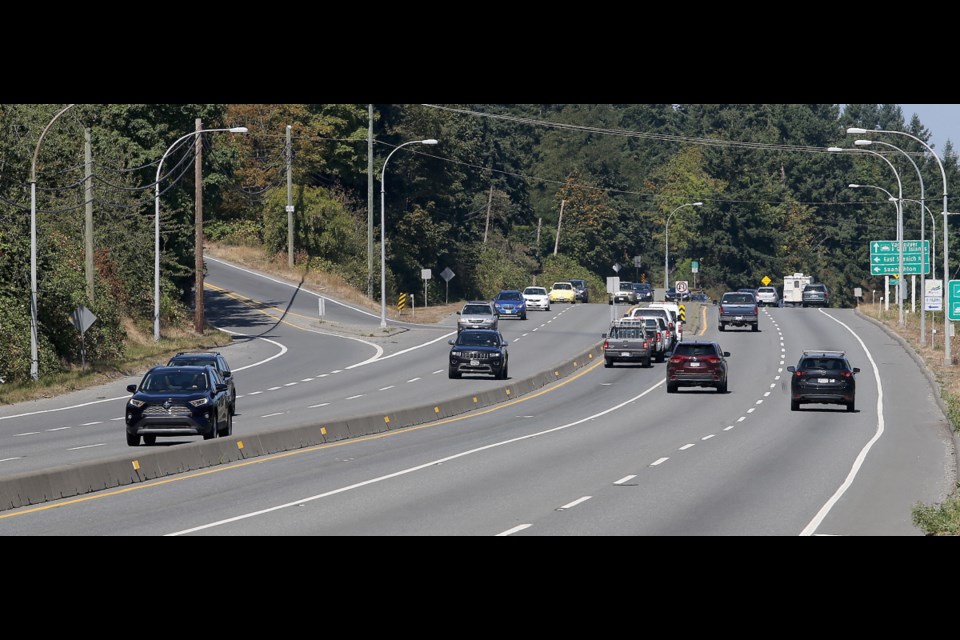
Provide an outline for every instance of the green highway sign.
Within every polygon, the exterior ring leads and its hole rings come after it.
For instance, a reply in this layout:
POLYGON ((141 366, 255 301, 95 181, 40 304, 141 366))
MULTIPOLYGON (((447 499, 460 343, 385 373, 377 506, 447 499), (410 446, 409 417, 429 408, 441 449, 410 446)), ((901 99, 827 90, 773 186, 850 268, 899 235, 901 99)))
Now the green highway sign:
MULTIPOLYGON (((900 247, 897 241, 878 241, 870 241, 870 273, 875 276, 899 274, 900 247)), ((905 240, 903 244, 903 275, 918 275, 930 273, 929 254, 929 240, 905 240)))
POLYGON ((950 280, 948 283, 948 307, 947 305, 948 319, 951 321, 960 321, 960 280, 950 280))

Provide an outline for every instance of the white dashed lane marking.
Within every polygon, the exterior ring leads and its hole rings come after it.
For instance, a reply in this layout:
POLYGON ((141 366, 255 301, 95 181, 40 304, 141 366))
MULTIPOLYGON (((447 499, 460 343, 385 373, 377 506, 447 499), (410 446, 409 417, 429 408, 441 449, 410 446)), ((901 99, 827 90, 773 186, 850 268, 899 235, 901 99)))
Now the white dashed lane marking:
POLYGON ((751 413, 755 411, 755 409, 757 408, 753 407, 749 409, 748 408, 747 413, 751 413))
POLYGON ((266 418, 278 416, 284 414, 284 412, 275 412, 277 413, 266 414, 268 415, 259 416, 262 418, 266 418))
POLYGON ((407 381, 407 383, 410 383, 415 382, 421 380, 420 376, 407 381))
POLYGON ((364 394, 360 394, 352 396, 346 398, 346 400, 350 400, 359 398, 364 396, 364 394))
POLYGON ((728 431, 733 429, 734 427, 734 425, 731 425, 724 428, 724 431, 728 431))
POLYGON ((327 406, 331 403, 327 402, 323 402, 325 403, 322 403, 310 406, 307 408, 318 408, 322 407, 327 406))
POLYGON ((23 458, 21 457, 12 457, 8 458, 0 459, 0 463, 4 462, 18 460, 23 458))
POLYGON ((565 510, 570 509, 592 498, 592 496, 585 496, 558 508, 557 510, 565 510))
POLYGON ((89 448, 93 448, 101 446, 105 446, 106 443, 97 443, 99 444, 86 445, 77 447, 69 448, 66 450, 71 451, 85 449, 89 448))
POLYGON ((525 337, 529 335, 529 333, 525 333, 520 337, 525 337))
POLYGON ((738 423, 741 422, 745 420, 745 415, 744 417, 740 417, 737 421, 738 423))
POLYGON ((709 434, 709 435, 702 437, 701 440, 704 441, 708 440, 716 436, 714 435, 716 434, 709 434))
POLYGON ((332 374, 336 374, 341 372, 344 370, 335 370, 330 373, 332 374))
POLYGON ((23 436, 36 435, 40 433, 41 432, 24 432, 26 433, 14 434, 13 437, 19 437, 23 436))
POLYGON ((769 396, 771 392, 770 393, 769 391, 764 393, 764 396, 767 397, 769 396))
POLYGON ((695 446, 695 443, 688 443, 678 449, 682 451, 686 450, 695 446))
POLYGON ((432 374, 433 375, 439 374, 443 372, 443 370, 435 370, 437 371, 433 371, 432 374))
POLYGON ((93 422, 84 423, 80 425, 78 426, 90 426, 100 424, 103 422, 101 421, 95 421, 93 422))
MULTIPOLYGON (((123 416, 119 417, 109 419, 112 421, 118 421, 123 420, 126 418, 123 416)), ((239 395, 238 397, 240 397, 239 395)))
POLYGON ((267 389, 267 391, 279 390, 283 387, 277 386, 267 389))
POLYGON ((300 381, 303 382, 305 382, 303 383, 309 382, 314 380, 314 378, 307 378, 300 381))
POLYGON ((298 382, 293 382, 289 383, 285 383, 284 387, 288 387, 293 386, 299 384, 298 382))
POLYGON ((246 395, 255 396, 253 395, 258 395, 263 393, 263 391, 256 391, 248 394, 246 395))
POLYGON ((66 426, 62 427, 45 430, 48 432, 52 432, 59 431, 72 428, 69 426, 66 426))
POLYGON ((315 376, 318 378, 323 378, 328 376, 330 374, 325 373, 315 376))
POLYGON ((495 537, 504 537, 513 534, 531 527, 533 524, 522 524, 495 535, 495 537))
POLYGON ((618 480, 613 483, 615 485, 621 485, 637 477, 635 476, 637 475, 628 475, 618 480))
POLYGON ((755 404, 758 405, 759 405, 763 403, 763 400, 761 399, 759 400, 757 400, 755 404))
POLYGON ((392 385, 379 389, 379 391, 385 391, 391 389, 395 387, 395 385, 392 385))
POLYGON ((669 457, 662 457, 650 464, 650 466, 657 466, 663 463, 668 460, 669 460, 669 457))

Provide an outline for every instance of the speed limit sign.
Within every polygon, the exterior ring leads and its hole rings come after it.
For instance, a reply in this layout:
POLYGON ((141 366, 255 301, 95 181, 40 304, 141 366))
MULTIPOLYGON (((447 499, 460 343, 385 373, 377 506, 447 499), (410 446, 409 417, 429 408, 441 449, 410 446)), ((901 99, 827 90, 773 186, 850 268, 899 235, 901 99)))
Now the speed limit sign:
POLYGON ((675 285, 675 289, 677 293, 688 293, 688 281, 676 281, 675 285))

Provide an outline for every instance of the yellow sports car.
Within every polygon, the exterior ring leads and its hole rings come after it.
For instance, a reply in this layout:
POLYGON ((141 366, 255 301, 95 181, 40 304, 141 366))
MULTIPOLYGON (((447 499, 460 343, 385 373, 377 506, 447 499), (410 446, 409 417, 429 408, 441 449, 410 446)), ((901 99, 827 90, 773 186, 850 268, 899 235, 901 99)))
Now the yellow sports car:
POLYGON ((556 282, 553 285, 549 293, 549 299, 550 303, 554 303, 565 302, 573 304, 576 302, 576 291, 573 285, 569 282, 556 282))

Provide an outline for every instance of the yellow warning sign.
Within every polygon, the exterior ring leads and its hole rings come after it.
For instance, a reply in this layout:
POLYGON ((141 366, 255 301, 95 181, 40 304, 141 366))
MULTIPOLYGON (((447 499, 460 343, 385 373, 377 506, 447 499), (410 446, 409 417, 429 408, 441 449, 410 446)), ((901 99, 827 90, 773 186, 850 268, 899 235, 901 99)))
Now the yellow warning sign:
POLYGON ((769 285, 772 281, 768 276, 764 276, 761 280, 761 283, 765 286, 769 286, 769 285))

